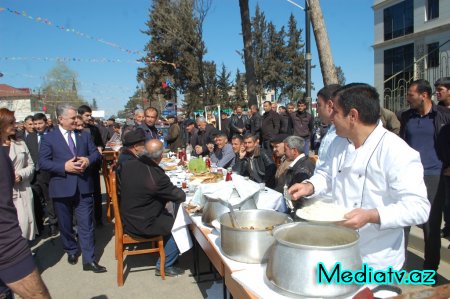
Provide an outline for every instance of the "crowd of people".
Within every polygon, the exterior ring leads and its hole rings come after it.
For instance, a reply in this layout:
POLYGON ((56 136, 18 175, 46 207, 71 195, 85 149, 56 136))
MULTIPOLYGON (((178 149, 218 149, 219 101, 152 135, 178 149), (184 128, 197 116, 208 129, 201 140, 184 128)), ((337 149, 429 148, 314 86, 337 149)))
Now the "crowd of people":
MULTIPOLYGON (((184 149, 190 157, 209 157, 214 164, 281 192, 294 201, 293 212, 305 197, 319 197, 350 209, 341 225, 358 230, 360 235, 359 245, 363 261, 376 269, 400 269, 405 266, 409 229, 412 225, 422 225, 425 244, 424 270, 437 270, 439 265, 441 238, 450 236, 450 78, 446 77, 435 82, 435 94, 429 82, 420 79, 411 83, 406 96, 410 109, 395 114, 380 106, 380 97, 374 88, 366 84, 354 83, 343 86, 335 84, 323 87, 317 94, 317 116, 323 129, 317 154, 318 160, 312 158, 312 148, 315 143, 314 118, 307 110, 308 103, 303 100, 283 106, 266 101, 262 104, 263 112, 255 105, 250 106, 246 114, 241 106, 235 106, 233 116, 222 112, 218 121, 210 115, 199 116, 194 119, 183 119, 173 114, 166 119, 170 127, 163 141, 156 125, 161 116, 155 107, 134 111, 133 119, 123 126, 108 118, 106 125, 93 121, 91 108, 85 105, 77 108, 64 104, 57 108, 57 124, 40 112, 25 118, 19 127, 12 111, 0 108, 0 134, 2 145, 0 153, 0 286, 1 299, 10 295, 8 288, 23 297, 50 298, 49 294, 37 271, 30 250, 30 242, 37 236, 60 236, 69 264, 75 265, 82 254, 83 270, 101 274, 106 268, 98 264, 94 254, 95 240, 95 226, 102 226, 102 201, 100 183, 101 154, 105 147, 121 148, 116 166, 118 199, 125 232, 136 237, 164 236, 166 276, 183 275, 184 270, 175 266, 179 251, 171 233, 178 207, 186 198, 185 193, 174 185, 159 165, 163 156, 164 144, 173 152, 184 149), (446 225, 441 232, 442 213, 446 225), (437 104, 431 99, 434 93, 437 97, 437 104)), ((161 275, 159 259, 154 275, 161 275)))

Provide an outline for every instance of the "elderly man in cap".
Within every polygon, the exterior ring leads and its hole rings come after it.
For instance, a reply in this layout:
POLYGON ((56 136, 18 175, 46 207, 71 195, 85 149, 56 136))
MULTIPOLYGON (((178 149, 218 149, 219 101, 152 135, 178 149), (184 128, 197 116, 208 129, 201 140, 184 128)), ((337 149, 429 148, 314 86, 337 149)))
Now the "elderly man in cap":
POLYGON ((139 158, 145 151, 145 147, 144 146, 146 137, 143 129, 138 128, 133 131, 127 132, 123 138, 124 139, 122 151, 119 157, 116 170, 117 184, 117 194, 119 202, 121 198, 121 175, 122 169, 124 164, 131 160, 135 160, 139 158))
MULTIPOLYGON (((179 256, 179 251, 171 232, 175 220, 173 216, 169 214, 165 208, 166 204, 170 202, 179 204, 185 201, 186 195, 183 191, 172 184, 169 177, 165 173, 163 169, 158 166, 162 158, 163 149, 163 145, 160 140, 150 139, 145 145, 147 153, 137 159, 129 161, 123 165, 122 190, 125 200, 121 203, 120 208, 125 232, 134 236, 146 238, 159 235, 164 236, 165 265, 165 275, 172 277, 181 275, 185 272, 183 269, 173 266, 179 256)), ((156 266, 155 275, 160 277, 160 259, 158 259, 156 266)))
MULTIPOLYGON (((197 135, 198 130, 195 126, 195 121, 191 119, 187 119, 184 123, 185 130, 184 143, 185 143, 187 148, 188 148, 188 145, 192 145, 190 146, 193 147, 195 143, 195 139, 197 135)), ((193 153, 188 153, 191 154, 193 153)))
POLYGON ((219 167, 226 168, 233 167, 235 163, 235 158, 236 156, 233 150, 232 145, 228 143, 228 139, 226 134, 222 131, 218 131, 215 138, 216 149, 213 144, 208 144, 207 146, 210 153, 211 162, 216 164, 219 167))
POLYGON ((184 147, 183 146, 182 133, 176 117, 174 115, 170 115, 166 118, 170 126, 168 132, 167 136, 165 138, 166 143, 167 142, 168 146, 172 152, 176 152, 178 148, 184 147))

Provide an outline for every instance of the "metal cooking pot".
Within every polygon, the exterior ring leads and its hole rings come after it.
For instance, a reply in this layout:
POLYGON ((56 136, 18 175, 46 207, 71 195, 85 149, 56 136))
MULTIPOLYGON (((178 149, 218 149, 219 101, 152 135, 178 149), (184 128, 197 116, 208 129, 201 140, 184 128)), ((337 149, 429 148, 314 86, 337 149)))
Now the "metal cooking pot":
POLYGON ((255 198, 252 196, 237 205, 232 206, 227 202, 220 199, 215 199, 205 196, 206 201, 203 207, 202 220, 203 224, 211 226, 212 221, 218 219, 221 215, 230 211, 230 208, 233 208, 235 210, 242 210, 257 209, 255 198))
POLYGON ((287 214, 269 210, 245 210, 243 211, 235 211, 236 220, 240 227, 234 227, 230 213, 223 214, 219 220, 221 227, 220 231, 221 235, 221 247, 224 255, 233 260, 246 263, 263 263, 267 261, 270 249, 274 241, 272 234, 272 227, 293 221, 287 214))
POLYGON ((275 241, 270 254, 266 272, 267 278, 283 293, 290 295, 294 294, 307 297, 337 297, 351 294, 357 291, 359 286, 355 284, 318 284, 318 263, 322 262, 329 274, 336 262, 341 262, 341 270, 361 270, 362 264, 358 244, 359 236, 356 231, 335 225, 325 225, 305 223, 290 223, 275 228, 273 234, 275 241))

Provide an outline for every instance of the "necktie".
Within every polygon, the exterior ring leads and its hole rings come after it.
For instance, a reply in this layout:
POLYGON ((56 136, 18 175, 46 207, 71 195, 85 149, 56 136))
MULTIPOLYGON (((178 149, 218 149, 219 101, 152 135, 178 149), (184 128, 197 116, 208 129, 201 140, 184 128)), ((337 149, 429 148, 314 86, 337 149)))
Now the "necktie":
POLYGON ((76 157, 76 149, 75 144, 72 138, 71 133, 73 132, 69 131, 68 132, 68 142, 69 148, 71 151, 74 157, 75 155, 76 157))

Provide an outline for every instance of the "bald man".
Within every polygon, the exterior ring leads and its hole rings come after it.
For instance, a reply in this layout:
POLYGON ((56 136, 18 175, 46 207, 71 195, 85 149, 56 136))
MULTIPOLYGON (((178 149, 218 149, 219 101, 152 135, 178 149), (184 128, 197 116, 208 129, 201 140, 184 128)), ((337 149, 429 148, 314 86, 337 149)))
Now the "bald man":
MULTIPOLYGON (((173 277, 184 274, 184 270, 177 267, 173 266, 179 255, 179 250, 175 242, 171 233, 174 222, 174 216, 168 213, 165 207, 168 202, 173 202, 177 204, 184 202, 186 197, 185 193, 180 189, 173 185, 163 169, 158 166, 162 158, 163 149, 163 144, 158 139, 151 139, 146 142, 145 146, 147 153, 135 160, 130 160, 122 166, 121 179, 121 197, 127 199, 121 201, 120 210, 125 232, 131 235, 144 238, 161 235, 164 236, 165 252, 166 256, 165 263, 165 275, 173 277)), ((160 260, 158 259, 156 266, 155 275, 160 276, 160 260)))

